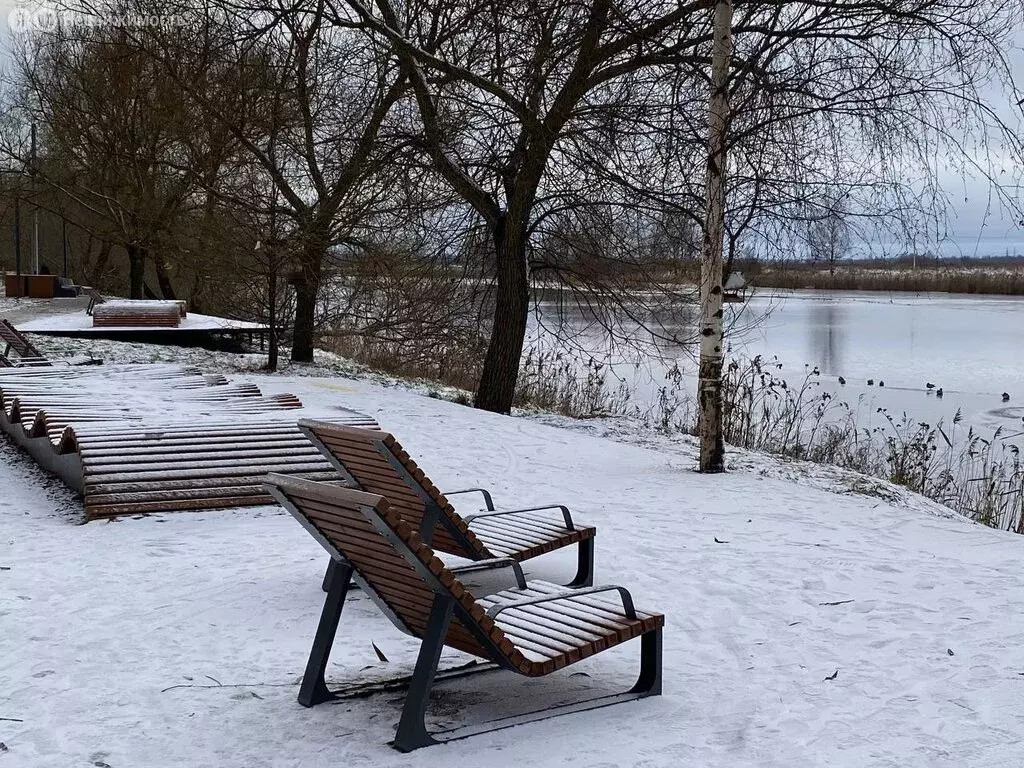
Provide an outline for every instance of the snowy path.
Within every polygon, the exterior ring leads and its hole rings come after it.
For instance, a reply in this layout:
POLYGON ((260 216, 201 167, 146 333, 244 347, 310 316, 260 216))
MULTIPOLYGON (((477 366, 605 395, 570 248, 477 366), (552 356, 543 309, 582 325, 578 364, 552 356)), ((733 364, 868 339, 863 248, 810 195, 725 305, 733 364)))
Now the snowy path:
MULTIPOLYGON (((402 699, 394 693, 303 710, 294 698, 321 604, 322 550, 293 520, 275 508, 168 515, 78 526, 70 523, 76 502, 4 444, 0 449, 0 738, 0 768, 208 766, 221 768, 478 764, 568 766, 1021 766, 1024 755, 1024 539, 928 513, 929 504, 896 508, 877 498, 829 493, 810 482, 775 479, 745 470, 711 478, 693 474, 685 447, 637 447, 528 420, 498 417, 402 391, 343 379, 281 379, 276 381, 317 406, 343 405, 365 411, 395 433, 442 487, 490 484, 503 504, 565 500, 598 529, 598 582, 628 585, 639 605, 665 612, 665 696, 513 729, 404 756, 387 747, 402 699)), ((490 717, 583 687, 605 690, 629 683, 638 650, 630 644, 540 682, 494 673, 438 689, 436 722, 441 725, 490 717)), ((335 682, 407 673, 415 658, 416 642, 398 632, 360 595, 347 607, 329 674, 335 682), (378 662, 371 641, 392 661, 378 662)), ((527 575, 564 580, 572 564, 560 555, 531 562, 527 575)))

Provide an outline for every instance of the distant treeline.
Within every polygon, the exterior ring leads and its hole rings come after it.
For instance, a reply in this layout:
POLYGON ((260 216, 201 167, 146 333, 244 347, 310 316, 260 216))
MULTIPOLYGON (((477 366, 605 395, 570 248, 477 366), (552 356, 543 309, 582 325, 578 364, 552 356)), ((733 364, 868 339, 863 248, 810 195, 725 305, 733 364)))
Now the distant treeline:
POLYGON ((794 262, 762 265, 754 283, 761 287, 796 289, 932 292, 981 294, 1024 295, 1024 256, 960 258, 917 257, 916 264, 912 255, 883 259, 869 259, 847 260, 831 271, 826 267, 805 262, 794 262))

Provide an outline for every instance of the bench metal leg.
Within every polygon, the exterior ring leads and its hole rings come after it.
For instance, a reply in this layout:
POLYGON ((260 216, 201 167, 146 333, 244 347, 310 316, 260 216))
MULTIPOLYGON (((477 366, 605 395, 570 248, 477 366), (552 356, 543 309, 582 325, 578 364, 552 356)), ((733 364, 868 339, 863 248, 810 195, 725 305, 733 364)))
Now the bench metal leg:
POLYGON ((578 566, 576 575, 570 583, 565 586, 576 588, 593 586, 594 570, 595 539, 592 537, 587 539, 580 541, 578 545, 578 566))
POLYGON ((307 708, 331 699, 333 695, 326 686, 325 675, 327 665, 351 579, 352 569, 348 564, 332 559, 325 582, 327 586, 327 595, 301 685, 298 698, 299 703, 307 708))
POLYGON ((454 600, 438 595, 434 601, 429 618, 393 744, 398 751, 407 752, 437 743, 427 731, 424 719, 431 689, 454 608, 454 600))
POLYGON ((662 694, 662 629, 647 633, 641 637, 641 662, 638 680, 628 691, 552 707, 548 709, 511 716, 431 734, 426 730, 424 718, 430 690, 451 613, 451 602, 442 607, 435 601, 427 634, 422 646, 393 746, 400 751, 405 752, 439 743, 443 743, 573 713, 582 712, 662 694))
POLYGON ((641 658, 640 673, 636 684, 626 692, 607 695, 519 715, 501 718, 478 724, 435 733, 427 737, 432 740, 419 744, 425 746, 431 743, 444 743, 485 733, 574 713, 586 711, 662 694, 662 629, 644 634, 641 638, 641 658))
POLYGON ((658 630, 644 634, 641 638, 641 663, 640 672, 637 682, 629 692, 637 694, 641 697, 645 696, 662 695, 662 653, 663 649, 662 628, 658 630))
POLYGON ((328 591, 331 582, 332 576, 339 562, 332 558, 331 557, 322 582, 322 588, 324 592, 328 591))

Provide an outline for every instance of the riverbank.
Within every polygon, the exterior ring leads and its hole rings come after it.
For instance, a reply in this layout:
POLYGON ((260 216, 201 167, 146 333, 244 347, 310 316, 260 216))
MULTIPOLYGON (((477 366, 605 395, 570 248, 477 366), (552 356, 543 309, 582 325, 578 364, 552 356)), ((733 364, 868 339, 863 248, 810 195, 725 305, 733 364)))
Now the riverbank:
POLYGON ((831 270, 827 266, 813 265, 775 264, 761 266, 753 280, 757 288, 830 290, 835 291, 893 291, 917 293, 942 293, 1023 296, 1024 292, 1024 265, 1015 261, 1002 266, 965 264, 958 259, 955 265, 937 264, 917 266, 852 266, 840 265, 831 270))
MULTIPOLYGON (((598 526, 597 581, 627 585, 639 606, 666 613, 664 696, 485 735, 416 753, 414 763, 426 768, 468 761, 493 765, 644 766, 849 766, 966 767, 1020 764, 1024 759, 1024 720, 1017 706, 1024 660, 1016 619, 1024 609, 1024 538, 972 525, 913 493, 851 473, 730 450, 730 473, 712 476, 695 474, 692 441, 644 432, 616 435, 616 419, 582 422, 547 416, 503 418, 362 378, 273 376, 273 383, 316 405, 340 404, 367 412, 396 434, 441 487, 491 486, 498 504, 566 501, 580 520, 598 526)), ((410 764, 388 747, 402 696, 382 695, 304 709, 294 699, 321 608, 324 553, 293 519, 277 508, 172 514, 74 526, 76 500, 5 443, 0 448, 0 515, 5 529, 0 545, 0 759, 23 768, 62 766, 266 768, 410 764)), ((437 686, 429 715, 433 728, 484 720, 555 698, 620 689, 634 674, 636 648, 627 645, 537 682, 501 672, 437 686)), ((363 595, 351 596, 327 676, 334 687, 409 674, 418 642, 398 632, 363 595)), ((573 566, 571 552, 529 561, 527 577, 560 580, 573 566)), ((479 581, 471 587, 481 594, 500 585, 479 581)), ((466 660, 446 651, 444 665, 466 660)))
MULTIPOLYGON (((1019 459, 1024 407, 1000 402, 999 396, 973 393, 956 388, 958 371, 951 370, 934 389, 901 387, 897 368, 880 368, 890 381, 846 379, 808 366, 792 366, 767 357, 745 357, 743 350, 730 348, 725 391, 725 434, 730 446, 847 469, 905 486, 973 520, 1000 529, 1024 532, 1024 470, 1019 459)), ((661 380, 639 378, 639 369, 627 367, 633 381, 619 381, 616 367, 562 353, 527 357, 516 393, 521 412, 541 417, 553 412, 595 423, 615 424, 613 432, 621 438, 654 430, 667 438, 694 434, 696 381, 693 373, 674 367, 663 368, 661 380), (656 394, 645 395, 644 385, 656 394)), ((53 358, 86 355, 114 362, 181 362, 203 369, 258 373, 266 357, 122 342, 35 337, 43 353, 53 358)), ((382 373, 329 353, 318 352, 314 365, 291 365, 282 353, 283 373, 293 376, 336 376, 373 381, 385 386, 407 388, 465 405, 471 402, 470 392, 427 379, 409 380, 382 373)), ((837 330, 828 337, 840 347, 841 336, 837 330)), ((899 305, 883 303, 882 311, 899 305)))

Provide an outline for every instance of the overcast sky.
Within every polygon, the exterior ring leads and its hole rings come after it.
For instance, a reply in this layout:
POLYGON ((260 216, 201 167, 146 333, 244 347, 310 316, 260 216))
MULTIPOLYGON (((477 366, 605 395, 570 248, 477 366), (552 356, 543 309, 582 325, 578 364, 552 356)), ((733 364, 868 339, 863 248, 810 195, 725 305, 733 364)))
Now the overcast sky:
MULTIPOLYGON (((1004 253, 1024 254, 1024 230, 996 205, 992 202, 987 184, 979 178, 964 178, 958 175, 942 173, 942 183, 951 200, 948 222, 949 241, 940 248, 945 254, 1000 255, 1004 253)), ((0 0, 0 63, 4 63, 10 48, 10 31, 8 20, 12 10, 33 0, 0 0)), ((1016 66, 1018 83, 1024 84, 1024 56, 1019 49, 1011 54, 1016 66)), ((1024 31, 1017 37, 1024 48, 1024 31)), ((1000 94, 993 94, 994 100, 1001 101, 1000 94)))

